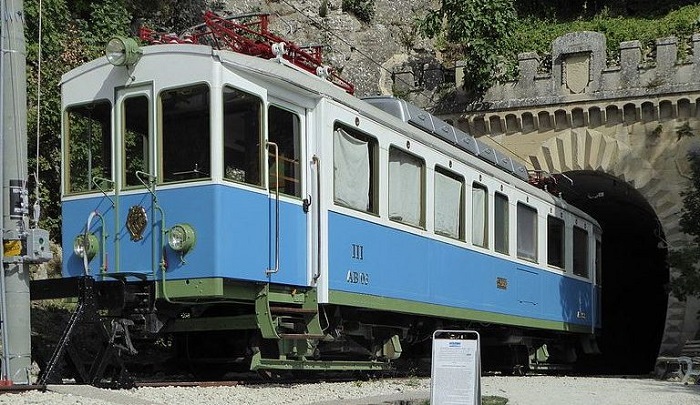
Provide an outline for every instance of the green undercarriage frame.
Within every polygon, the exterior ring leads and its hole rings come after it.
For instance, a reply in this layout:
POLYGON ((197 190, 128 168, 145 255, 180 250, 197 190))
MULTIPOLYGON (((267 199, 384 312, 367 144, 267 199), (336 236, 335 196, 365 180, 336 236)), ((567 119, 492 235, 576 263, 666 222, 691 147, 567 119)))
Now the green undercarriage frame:
MULTIPOLYGON (((331 339, 321 330, 315 289, 303 289, 284 285, 245 283, 222 278, 208 278, 204 279, 170 280, 160 284, 157 293, 159 298, 175 303, 190 304, 194 302, 206 303, 217 302, 237 302, 250 305, 254 313, 244 315, 208 318, 191 318, 174 320, 166 326, 165 332, 181 332, 227 330, 260 330, 263 338, 277 340, 280 358, 264 358, 260 352, 255 353, 251 362, 251 370, 312 370, 319 371, 342 370, 386 370, 391 367, 389 361, 322 361, 313 359, 313 348, 317 341, 331 339), (288 334, 279 332, 287 317, 294 317, 298 330, 288 334)), ((330 304, 425 316, 491 323, 575 333, 592 333, 589 327, 559 322, 465 309, 338 291, 330 291, 330 304)), ((399 352, 401 347, 393 348, 399 352)))

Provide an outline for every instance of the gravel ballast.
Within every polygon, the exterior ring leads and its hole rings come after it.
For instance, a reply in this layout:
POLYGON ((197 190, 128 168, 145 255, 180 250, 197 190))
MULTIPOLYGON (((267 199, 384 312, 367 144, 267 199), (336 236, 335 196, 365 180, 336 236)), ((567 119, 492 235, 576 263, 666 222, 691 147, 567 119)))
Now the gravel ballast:
MULTIPOLYGON (((155 388, 150 387, 118 391, 104 390, 86 386, 50 386, 48 392, 31 391, 18 394, 0 394, 0 404, 22 405, 28 404, 77 405, 177 405, 210 404, 214 405, 245 404, 345 404, 349 405, 390 403, 396 401, 413 401, 417 404, 422 403, 429 398, 430 379, 409 378, 337 383, 324 383, 297 385, 262 385, 223 387, 177 387, 155 388)), ((525 377, 482 377, 482 394, 486 396, 496 396, 508 398, 508 405, 679 405, 700 404, 700 385, 685 385, 678 382, 638 378, 612 378, 529 376, 525 377)))

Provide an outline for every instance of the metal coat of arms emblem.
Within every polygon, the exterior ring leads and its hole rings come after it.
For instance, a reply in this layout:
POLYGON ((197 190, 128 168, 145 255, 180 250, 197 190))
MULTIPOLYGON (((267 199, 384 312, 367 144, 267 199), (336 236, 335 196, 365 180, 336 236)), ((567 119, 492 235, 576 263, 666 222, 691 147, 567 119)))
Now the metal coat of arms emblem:
POLYGON ((146 227, 148 221, 146 211, 143 206, 136 205, 131 207, 127 216, 126 222, 126 226, 131 236, 131 241, 140 241, 143 237, 143 233, 146 227))

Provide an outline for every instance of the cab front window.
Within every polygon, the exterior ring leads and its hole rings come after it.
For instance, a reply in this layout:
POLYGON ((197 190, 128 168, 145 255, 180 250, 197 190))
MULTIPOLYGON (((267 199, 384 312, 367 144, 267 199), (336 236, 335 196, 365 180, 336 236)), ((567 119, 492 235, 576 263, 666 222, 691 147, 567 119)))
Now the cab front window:
POLYGON ((69 107, 66 111, 66 118, 67 160, 71 163, 66 168, 66 193, 73 193, 97 191, 97 184, 104 189, 111 188, 112 171, 111 126, 111 104, 107 101, 98 101, 90 104, 69 107))
POLYGON ((184 181, 209 178, 211 173, 210 164, 210 104, 209 89, 207 85, 202 84, 193 86, 163 91, 160 95, 159 102, 161 126, 161 164, 162 182, 184 181))
POLYGON ((223 126, 224 134, 223 138, 224 144, 224 178, 238 182, 261 186, 261 163, 262 107, 261 99, 248 93, 226 86, 223 91, 223 126))
POLYGON ((123 141, 124 154, 123 159, 123 179, 125 187, 142 186, 142 177, 139 177, 139 172, 149 173, 149 102, 147 96, 136 96, 125 99, 123 103, 123 132, 124 136, 123 141))

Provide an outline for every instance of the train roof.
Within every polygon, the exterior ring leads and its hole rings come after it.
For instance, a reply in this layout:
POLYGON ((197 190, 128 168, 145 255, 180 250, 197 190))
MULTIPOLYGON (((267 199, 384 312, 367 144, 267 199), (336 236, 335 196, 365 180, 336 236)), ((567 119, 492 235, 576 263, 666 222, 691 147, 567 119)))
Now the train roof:
MULTIPOLYGON (((452 135, 441 136, 437 133, 445 123, 430 114, 430 119, 438 123, 439 127, 433 126, 433 131, 411 122, 409 108, 418 108, 401 100, 396 102, 405 113, 391 113, 381 106, 386 100, 400 100, 384 96, 361 99, 347 93, 327 80, 296 67, 283 59, 263 59, 226 50, 217 50, 205 45, 173 44, 143 46, 141 60, 148 59, 154 56, 176 57, 186 55, 197 58, 209 58, 212 64, 217 63, 234 70, 238 74, 249 79, 266 81, 284 89, 314 99, 326 98, 337 102, 356 111, 360 114, 393 129, 450 157, 462 161, 475 168, 504 182, 582 217, 599 227, 596 221, 586 213, 559 198, 528 183, 517 172, 523 170, 524 166, 515 168, 509 172, 499 165, 499 156, 506 155, 496 150, 494 159, 483 156, 479 157, 479 147, 485 148, 485 144, 477 139, 476 151, 471 151, 456 144, 458 140, 450 141, 452 135)), ((90 72, 112 67, 104 56, 75 68, 62 76, 60 84, 65 85, 90 72)), ((457 129, 453 129, 455 136, 471 136, 457 129)), ((127 69, 123 67, 113 67, 117 69, 127 69)), ((173 62, 170 67, 178 65, 173 62)), ((111 72, 105 72, 106 77, 111 72)), ((157 71, 151 72, 154 76, 157 71)))

